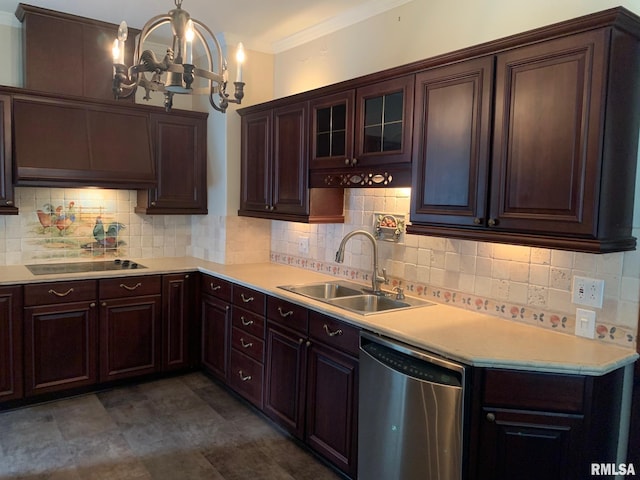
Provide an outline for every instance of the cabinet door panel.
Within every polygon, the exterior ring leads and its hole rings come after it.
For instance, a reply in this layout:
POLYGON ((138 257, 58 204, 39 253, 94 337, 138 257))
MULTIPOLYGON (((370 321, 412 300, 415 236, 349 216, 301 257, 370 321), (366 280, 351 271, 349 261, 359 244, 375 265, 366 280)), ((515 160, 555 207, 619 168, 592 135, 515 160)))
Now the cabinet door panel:
POLYGON ((358 363, 356 359, 333 350, 314 344, 309 351, 309 363, 307 383, 307 428, 306 439, 310 446, 333 463, 339 468, 355 477, 355 471, 357 467, 357 419, 358 363))
POLYGON ((578 465, 579 451, 577 447, 583 431, 583 417, 579 415, 564 415, 491 409, 484 409, 485 419, 482 420, 479 458, 480 462, 479 479, 510 480, 516 478, 523 480, 569 480, 588 477, 588 465, 578 465))
POLYGON ((468 226, 482 224, 485 215, 488 174, 493 57, 488 57, 434 69, 416 75, 416 101, 414 126, 412 220, 422 223, 439 223, 468 226))
POLYGON ((242 151, 241 155, 242 167, 241 202, 241 210, 264 211, 271 206, 271 176, 272 120, 271 111, 269 110, 247 115, 242 117, 242 151))
POLYGON ((595 31, 512 50, 497 57, 496 86, 495 135, 492 171, 491 218, 495 220, 497 228, 552 233, 595 235, 597 226, 594 221, 598 191, 596 183, 599 173, 599 130, 601 122, 601 93, 603 88, 605 31, 595 31))
POLYGON ((310 113, 311 137, 310 146, 310 168, 314 169, 331 168, 340 168, 345 166, 345 161, 350 161, 353 156, 353 137, 355 90, 350 90, 311 101, 309 109, 310 113))
POLYGON ((12 181, 13 176, 12 167, 11 118, 11 98, 7 95, 0 95, 0 214, 17 214, 19 210, 15 207, 14 198, 14 193, 12 181))
POLYGON ((208 295, 203 295, 201 302, 201 362, 204 368, 211 373, 224 381, 227 377, 229 352, 228 352, 230 321, 230 312, 231 308, 229 304, 215 297, 208 295))
POLYGON ((163 317, 162 328, 162 367, 163 371, 185 368, 190 365, 190 357, 191 307, 192 303, 191 278, 190 274, 177 274, 163 276, 162 313, 163 317))
POLYGON ((87 302, 80 302, 60 305, 51 305, 25 308, 25 395, 32 395, 94 384, 97 380, 96 355, 97 345, 97 320, 95 304, 87 302))
POLYGON ((153 373, 159 370, 160 366, 161 316, 161 295, 138 297, 109 300, 101 304, 100 319, 100 380, 105 381, 153 373))
POLYGON ((356 94, 355 140, 355 152, 356 164, 360 166, 401 163, 411 163, 411 141, 413 117, 414 93, 414 75, 409 75, 373 84, 357 89, 356 94))
POLYGON ((304 215, 308 213, 308 189, 307 183, 308 157, 307 108, 306 103, 302 103, 277 109, 274 112, 274 148, 273 169, 274 183, 272 204, 276 212, 304 215))
POLYGON ((23 392, 23 353, 22 349, 23 341, 22 330, 23 326, 22 315, 22 298, 21 287, 1 287, 0 292, 0 401, 22 398, 23 392))
POLYGON ((304 400, 305 396, 304 387, 306 365, 305 358, 305 343, 306 336, 284 329, 278 328, 268 320, 267 327, 267 357, 265 365, 265 376, 266 380, 264 400, 264 412, 298 438, 302 438, 304 431, 304 400))

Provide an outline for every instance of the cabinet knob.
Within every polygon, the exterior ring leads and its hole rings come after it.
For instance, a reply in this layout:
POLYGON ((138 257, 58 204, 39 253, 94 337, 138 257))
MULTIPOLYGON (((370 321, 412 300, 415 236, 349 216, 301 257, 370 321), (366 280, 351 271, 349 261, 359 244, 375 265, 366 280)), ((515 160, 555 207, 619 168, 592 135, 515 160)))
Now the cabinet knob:
POLYGON ((187 279, 190 278, 189 274, 185 274, 185 277, 183 278, 187 279))
POLYGON ((473 223, 476 225, 480 225, 482 222, 482 218, 476 217, 475 219, 474 217, 473 223))
POLYGON ((495 422, 496 418, 494 413, 487 413, 486 418, 489 422, 495 422))
POLYGON ((13 205, 13 201, 9 200, 7 200, 6 203, 6 205, 10 205, 9 206, 13 205))
POLYGON ((93 308, 97 305, 95 304, 97 303, 93 302, 89 304, 90 308, 93 308))
POLYGON ((156 202, 154 201, 152 201, 151 204, 151 206, 156 206, 156 202))
POLYGON ((490 219, 489 219, 487 223, 491 227, 497 226, 499 222, 498 219, 492 219, 494 218, 490 219))
POLYGON ((351 165, 353 166, 357 165, 358 161, 358 159, 357 158, 353 158, 351 161, 351 165))
POLYGON ((102 307, 106 307, 107 305, 107 303, 106 302, 102 302, 101 305, 102 307))
POLYGON ((349 158, 346 158, 345 161, 345 165, 348 166, 352 163, 351 162, 349 158))
POLYGON ((307 346, 305 347, 309 347, 311 346, 311 342, 309 341, 307 341, 305 345, 307 346))

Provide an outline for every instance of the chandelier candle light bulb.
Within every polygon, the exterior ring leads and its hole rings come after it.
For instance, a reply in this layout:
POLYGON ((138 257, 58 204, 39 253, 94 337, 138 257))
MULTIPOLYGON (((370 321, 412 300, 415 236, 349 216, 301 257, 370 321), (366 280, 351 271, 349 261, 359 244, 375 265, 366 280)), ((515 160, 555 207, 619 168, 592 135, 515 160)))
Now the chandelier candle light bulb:
POLYGON ((245 60, 245 53, 243 43, 239 42, 237 47, 236 56, 237 67, 236 78, 236 82, 242 82, 242 65, 245 60))

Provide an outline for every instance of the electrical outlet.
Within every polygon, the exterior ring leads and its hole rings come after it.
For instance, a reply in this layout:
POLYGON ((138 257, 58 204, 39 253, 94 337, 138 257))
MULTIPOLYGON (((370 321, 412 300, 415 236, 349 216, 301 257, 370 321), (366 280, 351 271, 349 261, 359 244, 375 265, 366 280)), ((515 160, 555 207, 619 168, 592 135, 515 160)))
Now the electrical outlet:
POLYGON ((585 305, 597 308, 602 308, 603 303, 604 285, 604 280, 595 279, 584 277, 574 276, 573 281, 573 291, 572 302, 575 304, 585 305))
POLYGON ((576 335, 592 339, 595 338, 595 329, 596 313, 595 311, 578 308, 576 310, 576 314, 575 333, 576 335))
POLYGON ((302 254, 308 254, 309 252, 309 237, 300 236, 299 238, 298 236, 298 252, 302 254))

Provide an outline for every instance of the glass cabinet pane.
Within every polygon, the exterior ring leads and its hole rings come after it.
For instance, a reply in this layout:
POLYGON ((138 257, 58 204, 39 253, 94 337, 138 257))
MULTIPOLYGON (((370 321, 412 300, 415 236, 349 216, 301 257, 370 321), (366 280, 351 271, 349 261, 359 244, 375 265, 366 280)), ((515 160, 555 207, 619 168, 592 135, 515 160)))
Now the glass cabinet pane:
POLYGON ((371 153, 393 151, 402 149, 402 136, 403 126, 402 122, 403 112, 403 92, 395 92, 382 96, 369 98, 365 100, 364 125, 364 140, 363 151, 366 153, 371 153))
POLYGON ((346 104, 338 104, 316 110, 316 149, 315 154, 316 158, 336 156, 344 155, 346 150, 346 104))

